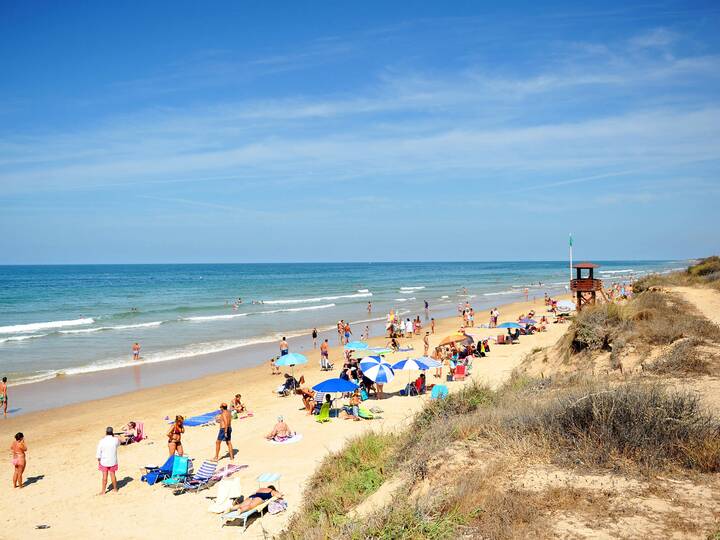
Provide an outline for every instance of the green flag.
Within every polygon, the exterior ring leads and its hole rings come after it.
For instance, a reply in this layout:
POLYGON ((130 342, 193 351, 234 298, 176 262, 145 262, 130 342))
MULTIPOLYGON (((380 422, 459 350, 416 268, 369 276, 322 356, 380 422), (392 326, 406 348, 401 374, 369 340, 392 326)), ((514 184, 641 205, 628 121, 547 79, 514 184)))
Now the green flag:
POLYGON ((569 246, 572 247, 573 245, 573 241, 571 233, 569 236, 569 246))

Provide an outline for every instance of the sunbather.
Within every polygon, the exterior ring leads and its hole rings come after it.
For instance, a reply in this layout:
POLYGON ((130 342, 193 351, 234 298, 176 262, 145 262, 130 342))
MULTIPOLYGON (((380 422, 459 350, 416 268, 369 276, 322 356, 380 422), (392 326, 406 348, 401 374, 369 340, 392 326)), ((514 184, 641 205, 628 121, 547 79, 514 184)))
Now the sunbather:
POLYGON ((119 436, 120 444, 125 445, 130 444, 135 441, 138 433, 137 430, 137 426, 135 422, 131 421, 121 428, 119 436))
POLYGON ((266 488, 258 488, 256 492, 250 495, 240 503, 235 505, 231 509, 231 511, 245 512, 259 506, 274 497, 281 498, 283 495, 276 490, 275 486, 271 485, 266 488))
POLYGON ((301 396, 304 406, 308 414, 312 414, 314 410, 315 406, 315 391, 308 388, 301 388, 297 391, 301 396))
POLYGON ((242 403, 241 398, 241 394, 236 394, 231 403, 231 406, 233 410, 239 414, 246 412, 246 408, 244 404, 242 403))
POLYGON ((288 425, 284 420, 282 416, 277 417, 277 422, 270 433, 266 435, 266 439, 271 440, 283 440, 292 437, 294 434, 290 429, 288 425))

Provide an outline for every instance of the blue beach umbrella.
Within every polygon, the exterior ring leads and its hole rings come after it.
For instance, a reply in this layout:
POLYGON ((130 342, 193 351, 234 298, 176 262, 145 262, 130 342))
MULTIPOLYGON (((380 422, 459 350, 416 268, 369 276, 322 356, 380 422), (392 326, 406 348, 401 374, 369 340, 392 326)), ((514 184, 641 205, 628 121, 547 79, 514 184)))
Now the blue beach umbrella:
POLYGON ((369 348, 369 346, 365 343, 361 341, 352 341, 345 345, 344 349, 349 350, 364 350, 369 348))
POLYGON ((375 365, 383 362, 383 359, 379 356, 368 356, 361 359, 359 363, 360 368, 364 372, 375 365))
POLYGON ((307 358, 303 355, 298 353, 290 353, 279 357, 275 362, 275 366, 292 366, 297 365, 304 364, 308 362, 307 358))
POLYGON ((358 385, 352 382, 339 378, 330 378, 312 387, 312 389, 318 392, 333 393, 341 393, 353 391, 358 388, 358 385))
POLYGON ((395 375, 391 365, 385 362, 379 357, 366 357, 361 361, 360 366, 363 372, 363 374, 373 381, 381 384, 385 384, 391 382, 395 375))
POLYGON ((495 328, 502 329, 506 329, 504 328, 511 329, 518 329, 522 328, 521 325, 515 322, 505 322, 500 324, 495 328))

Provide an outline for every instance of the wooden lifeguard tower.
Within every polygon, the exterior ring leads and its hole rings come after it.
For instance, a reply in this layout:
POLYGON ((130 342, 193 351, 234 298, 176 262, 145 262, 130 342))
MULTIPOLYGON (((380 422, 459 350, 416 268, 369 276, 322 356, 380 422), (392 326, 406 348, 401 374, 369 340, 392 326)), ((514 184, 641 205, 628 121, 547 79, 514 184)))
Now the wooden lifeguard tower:
POLYGON ((595 304, 598 291, 602 292, 603 288, 601 279, 594 279, 594 270, 600 266, 589 262, 582 262, 572 265, 576 270, 576 278, 570 280, 570 290, 576 295, 576 305, 577 311, 581 310, 583 306, 595 304), (583 270, 588 270, 588 275, 583 276, 583 270))

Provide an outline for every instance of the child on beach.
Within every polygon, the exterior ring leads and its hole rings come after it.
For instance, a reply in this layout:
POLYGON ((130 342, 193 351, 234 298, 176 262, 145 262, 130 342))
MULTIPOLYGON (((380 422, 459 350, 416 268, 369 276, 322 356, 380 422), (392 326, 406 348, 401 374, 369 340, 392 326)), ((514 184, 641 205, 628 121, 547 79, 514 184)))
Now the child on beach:
POLYGON ((11 445, 10 449, 12 453, 12 464, 14 468, 13 481, 13 488, 23 488, 23 481, 22 476, 26 466, 26 458, 27 446, 24 440, 24 436, 22 432, 18 432, 15 436, 15 439, 11 445))
POLYGON ((276 358, 277 357, 273 357, 270 359, 271 369, 271 375, 280 374, 280 370, 278 366, 275 364, 276 358))

